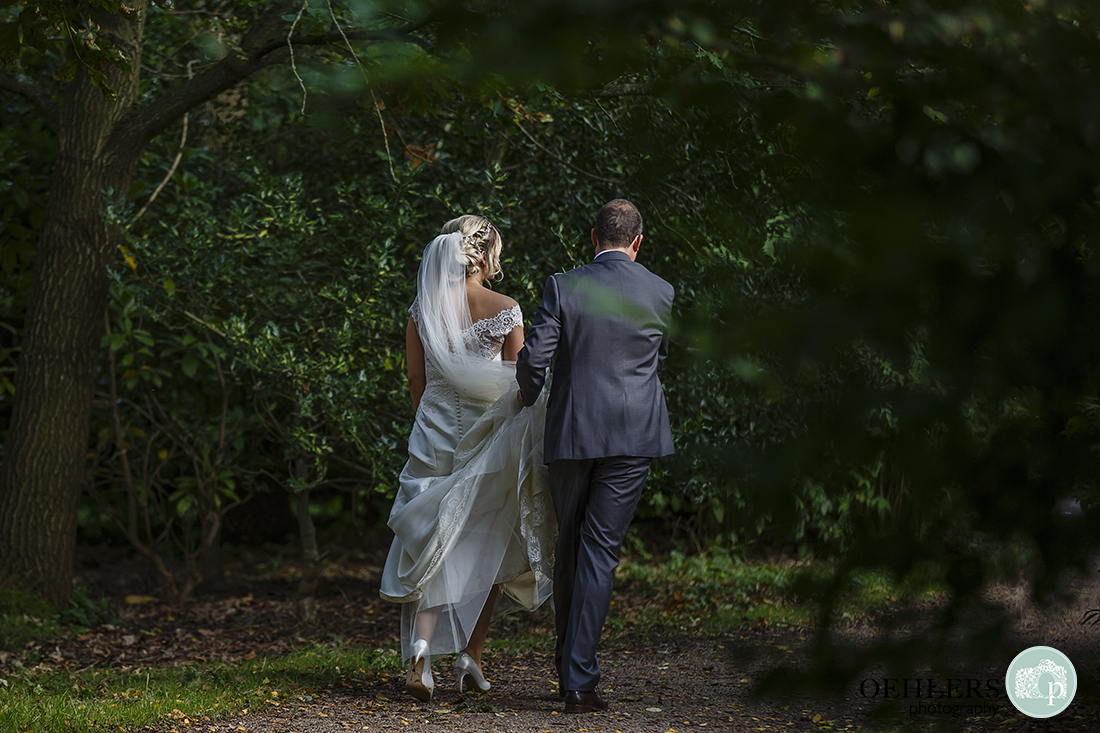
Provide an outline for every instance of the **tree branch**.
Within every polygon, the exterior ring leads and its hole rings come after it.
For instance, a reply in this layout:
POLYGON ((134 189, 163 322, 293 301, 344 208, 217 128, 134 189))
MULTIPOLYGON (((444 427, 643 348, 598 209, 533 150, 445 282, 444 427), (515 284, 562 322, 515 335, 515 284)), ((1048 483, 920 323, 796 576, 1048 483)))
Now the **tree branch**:
POLYGON ((0 70, 0 88, 24 97, 34 104, 42 113, 48 127, 56 133, 58 121, 58 109, 34 85, 21 81, 5 73, 0 70))
POLYGON ((551 151, 544 146, 530 133, 526 129, 515 117, 513 121, 521 132, 538 148, 554 159, 583 175, 597 181, 618 185, 622 184, 622 180, 608 178, 591 173, 576 165, 569 161, 562 158, 551 151))
POLYGON ((343 35, 339 32, 316 35, 299 35, 272 40, 261 49, 259 55, 264 56, 285 46, 289 43, 295 46, 309 46, 326 45, 344 41, 345 39, 353 41, 395 41, 412 43, 426 49, 430 48, 430 44, 426 40, 406 35, 422 25, 418 23, 392 31, 356 31, 347 32, 343 35))
MULTIPOLYGON (((239 51, 233 51, 188 82, 177 85, 149 104, 135 109, 118 124, 109 144, 116 150, 130 150, 140 148, 188 111, 209 100, 266 67, 280 62, 282 56, 277 52, 286 50, 288 39, 285 34, 286 22, 281 19, 296 3, 273 2, 244 38, 239 51)), ((409 35, 432 21, 432 15, 394 30, 351 32, 346 34, 349 40, 389 40, 402 41, 424 46, 426 42, 409 35)), ((314 36, 291 36, 289 42, 296 45, 313 46, 343 42, 343 37, 338 31, 314 36)))
MULTIPOLYGON (((171 179, 177 169, 182 157, 187 142, 189 121, 189 113, 183 114, 183 128, 178 150, 174 160, 167 174, 153 192, 149 199, 134 217, 132 221, 139 219, 152 204, 163 189, 171 179)), ((191 68, 193 61, 188 63, 189 78, 191 75, 191 68)))
POLYGON ((594 90, 577 96, 591 98, 609 98, 629 96, 644 96, 650 93, 653 85, 646 83, 627 83, 594 90))
MULTIPOLYGON (((329 458, 347 467, 365 474, 372 477, 372 480, 375 476, 375 472, 371 469, 360 464, 343 458, 335 454, 331 454, 329 458)), ((362 480, 357 480, 356 483, 362 483, 362 480)), ((330 480, 331 484, 338 480, 330 480)))

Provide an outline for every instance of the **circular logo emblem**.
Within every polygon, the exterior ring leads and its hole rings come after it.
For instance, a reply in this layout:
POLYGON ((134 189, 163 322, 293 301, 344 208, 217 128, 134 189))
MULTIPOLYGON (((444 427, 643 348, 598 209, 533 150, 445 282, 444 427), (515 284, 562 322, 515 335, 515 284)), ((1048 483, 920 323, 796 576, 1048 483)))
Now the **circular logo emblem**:
POLYGON ((1054 716, 1065 710, 1073 700, 1077 689, 1077 672, 1067 656, 1052 647, 1036 646, 1025 650, 1016 656, 1008 668, 1006 676, 1006 688, 1010 701, 1021 713, 1034 718, 1046 718, 1054 716))

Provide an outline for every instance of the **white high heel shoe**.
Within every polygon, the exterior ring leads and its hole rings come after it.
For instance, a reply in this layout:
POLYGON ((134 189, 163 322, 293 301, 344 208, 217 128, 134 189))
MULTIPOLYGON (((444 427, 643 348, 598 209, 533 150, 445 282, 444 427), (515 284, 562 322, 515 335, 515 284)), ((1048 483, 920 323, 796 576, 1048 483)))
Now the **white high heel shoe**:
POLYGON ((426 702, 431 699, 434 688, 434 682, 431 671, 431 664, 429 654, 429 642, 425 639, 419 639, 412 645, 412 655, 405 689, 407 693, 419 700, 426 702))
POLYGON ((458 685, 460 694, 465 694, 465 688, 466 676, 470 677, 475 687, 481 692, 486 692, 491 689, 491 685, 484 677, 480 669, 475 661, 470 655, 465 652, 461 652, 455 662, 454 666, 458 675, 458 685))

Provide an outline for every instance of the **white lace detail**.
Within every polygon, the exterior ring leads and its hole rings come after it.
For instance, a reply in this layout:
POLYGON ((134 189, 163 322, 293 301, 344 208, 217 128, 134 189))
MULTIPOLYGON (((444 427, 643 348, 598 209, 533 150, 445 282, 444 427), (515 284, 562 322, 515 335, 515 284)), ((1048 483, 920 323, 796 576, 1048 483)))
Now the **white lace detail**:
POLYGON ((545 473, 535 471, 520 487, 519 497, 520 503, 520 530, 530 568, 548 578, 553 578, 554 560, 554 539, 557 533, 557 521, 553 509, 545 473))
MULTIPOLYGON (((519 485, 520 525, 521 535, 531 569, 547 578, 553 578, 555 559, 555 547, 558 530, 557 518, 552 501, 547 472, 533 469, 519 485)), ((524 445, 521 450, 529 454, 542 454, 542 444, 537 445, 524 445)), ((545 389, 543 394, 548 396, 549 390, 545 389)), ((547 399, 540 394, 540 400, 547 399)))
MULTIPOLYGON (((496 358, 502 348, 504 339, 515 327, 522 324, 522 310, 516 305, 511 308, 499 312, 493 317, 479 320, 461 333, 471 351, 488 360, 496 358)), ((464 399, 449 385, 441 371, 426 357, 425 362, 426 387, 420 403, 423 410, 439 410, 446 404, 454 413, 457 421, 459 437, 464 436, 470 425, 465 418, 464 399)), ((418 297, 408 309, 413 321, 419 325, 421 315, 418 297)), ((488 404, 478 404, 477 415, 481 413, 488 404)))
MULTIPOLYGON (((518 304, 508 309, 502 310, 492 317, 478 320, 462 332, 463 338, 468 348, 484 358, 493 359, 502 347, 505 337, 516 327, 522 325, 522 312, 518 304)), ((408 310, 413 321, 419 326, 421 317, 419 300, 417 296, 408 310)))
POLYGON ((455 486, 453 491, 447 496, 439 510, 439 530, 441 538, 445 538, 438 546, 431 558, 423 577, 431 578, 435 576, 439 566, 444 560, 446 553, 450 548, 450 540, 465 521, 471 494, 475 485, 474 477, 470 477, 455 486))
MULTIPOLYGON (((502 347, 505 337, 516 327, 522 325, 522 312, 518 304, 508 309, 500 311, 493 317, 478 320, 462 332, 463 338, 469 348, 483 358, 492 359, 496 357, 502 347)), ((408 311, 414 322, 419 325, 421 315, 419 305, 419 298, 415 298, 408 311)), ((427 360, 426 377, 430 387, 433 378, 443 379, 442 373, 437 369, 432 368, 431 361, 427 360)))
POLYGON ((486 358, 493 358, 501 349, 505 338, 515 327, 522 324, 522 314, 520 308, 517 304, 509 309, 500 311, 493 317, 479 320, 463 333, 469 345, 474 347, 477 353, 486 358))

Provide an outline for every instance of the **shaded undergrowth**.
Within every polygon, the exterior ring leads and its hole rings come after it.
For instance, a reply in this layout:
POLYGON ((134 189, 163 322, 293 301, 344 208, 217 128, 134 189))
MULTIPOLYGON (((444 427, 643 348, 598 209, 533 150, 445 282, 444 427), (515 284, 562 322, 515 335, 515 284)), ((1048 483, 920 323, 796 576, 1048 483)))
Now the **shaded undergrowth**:
POLYGON ((0 589, 0 650, 10 651, 23 648, 29 643, 44 641, 71 633, 83 633, 89 627, 96 626, 113 618, 109 604, 105 599, 90 599, 83 588, 77 588, 64 611, 59 611, 43 600, 32 595, 9 589, 0 589))
POLYGON ((900 609, 929 603, 944 597, 945 589, 932 572, 898 583, 886 571, 864 570, 841 578, 834 564, 812 561, 786 562, 745 562, 719 548, 703 555, 688 556, 673 550, 661 563, 643 558, 625 558, 616 575, 616 597, 606 626, 612 632, 661 633, 673 629, 688 633, 721 634, 754 629, 783 628, 814 628, 822 623, 822 600, 832 596, 831 623, 872 623, 900 609))
MULTIPOLYGON (((16 733, 59 733, 71 731, 132 731, 151 725, 197 724, 284 706, 304 705, 339 688, 357 689, 401 673, 401 665, 388 622, 378 627, 387 637, 361 633, 352 644, 318 630, 293 634, 284 653, 267 649, 233 661, 157 658, 150 649, 128 656, 119 654, 85 669, 51 664, 45 645, 38 656, 0 674, 0 730, 16 733)), ((617 573, 615 596, 605 631, 605 645, 630 644, 640 639, 687 635, 719 635, 752 629, 813 627, 818 623, 817 602, 836 582, 836 567, 822 562, 745 562, 720 548, 695 557, 673 552, 663 557, 626 556, 617 573)), ((883 573, 867 572, 851 576, 839 590, 836 619, 860 622, 899 605, 926 602, 939 591, 933 582, 904 588, 883 573)), ((489 647, 516 655, 553 650, 553 616, 548 606, 533 614, 506 614, 496 620, 489 647)), ((210 599, 204 612, 198 601, 188 610, 210 627, 214 607, 222 608, 223 625, 193 630, 207 642, 240 649, 242 628, 271 622, 265 615, 244 623, 239 618, 257 603, 229 599, 210 599)), ((49 644, 62 650, 85 630, 84 622, 116 621, 104 602, 83 600, 83 615, 53 615, 55 637, 49 644)), ((168 626, 185 622, 164 611, 144 627, 86 634, 107 640, 121 637, 128 651, 170 635, 168 626)), ((339 601, 357 608, 345 621, 369 617, 379 600, 373 595, 339 601)), ((209 660, 221 659, 213 646, 202 653, 209 660)))

